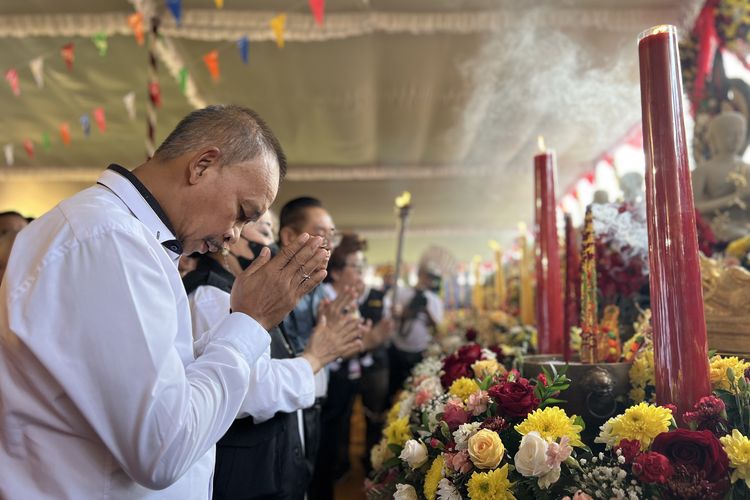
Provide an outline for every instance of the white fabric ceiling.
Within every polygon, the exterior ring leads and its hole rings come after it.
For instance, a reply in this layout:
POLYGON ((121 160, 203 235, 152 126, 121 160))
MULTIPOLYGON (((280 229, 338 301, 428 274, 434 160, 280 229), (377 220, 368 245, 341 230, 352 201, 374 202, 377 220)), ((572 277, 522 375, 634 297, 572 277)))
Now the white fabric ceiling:
MULTIPOLYGON (((689 26, 700 4, 697 0, 523 0, 328 0, 326 26, 315 26, 305 0, 226 0, 224 10, 214 10, 212 0, 185 0, 181 28, 164 12, 160 50, 162 97, 157 135, 161 140, 184 114, 201 103, 238 103, 257 108, 279 135, 293 166, 276 205, 300 194, 322 198, 340 227, 358 230, 369 236, 372 261, 387 260, 393 253, 393 198, 404 189, 412 190, 414 207, 407 256, 413 261, 430 242, 446 246, 464 259, 487 251, 487 239, 510 241, 518 221, 531 221, 532 201, 531 160, 539 133, 557 151, 562 189, 593 166, 593 161, 628 131, 640 118, 636 41, 639 31, 660 22, 689 26), (287 44, 277 49, 267 20, 281 10, 288 13, 287 44), (201 56, 215 48, 220 50, 222 79, 212 83, 201 56), (251 38, 250 65, 242 64, 233 43, 243 33, 251 38), (182 65, 191 72, 190 93, 182 95, 174 77, 182 65)), ((35 182, 36 208, 55 203, 60 189, 73 191, 89 184, 109 161, 135 167, 144 157, 146 78, 146 51, 135 43, 125 20, 135 7, 124 0, 85 1, 15 0, 0 3, 0 68, 17 67, 23 94, 15 98, 6 84, 0 91, 3 108, 0 144, 16 144, 15 167, 0 169, 0 209, 19 208, 19 191, 35 182), (102 105, 108 118, 108 132, 84 138, 77 121, 80 115, 102 105), (53 139, 48 152, 37 143, 35 159, 28 159, 20 146, 26 137, 38 140, 46 130, 53 139), (27 62, 39 55, 45 56, 45 88, 36 89, 27 62), (89 37, 100 29, 110 34, 108 55, 100 58, 89 37), (57 52, 69 40, 76 44, 74 71, 68 72, 57 52), (138 119, 129 121, 121 99, 130 90, 136 91, 138 119), (69 121, 74 141, 64 148, 57 135, 58 124, 69 121)), ((162 2, 140 3, 164 11, 162 2)))

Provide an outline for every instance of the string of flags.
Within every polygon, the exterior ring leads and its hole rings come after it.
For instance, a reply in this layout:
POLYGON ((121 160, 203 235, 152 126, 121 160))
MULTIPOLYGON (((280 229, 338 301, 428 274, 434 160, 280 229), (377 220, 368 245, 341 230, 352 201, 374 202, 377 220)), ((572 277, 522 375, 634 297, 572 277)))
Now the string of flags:
MULTIPOLYGON (((83 113, 78 120, 84 136, 89 137, 91 133, 92 119, 100 133, 105 133, 107 127, 105 110, 101 107, 96 107, 89 113, 83 113)), ((274 41, 279 49, 284 48, 286 31, 287 13, 279 13, 271 18, 268 25, 274 36, 274 41)), ((136 12, 127 16, 127 23, 137 44, 145 45, 145 19, 143 13, 136 12)), ((46 60, 51 54, 45 54, 28 61, 29 70, 37 87, 41 89, 45 86, 44 73, 46 60)), ((221 78, 219 49, 212 49, 201 58, 212 80, 217 83, 221 78)), ((58 53, 69 72, 74 70, 76 46, 72 41, 61 46, 58 53)), ((14 97, 20 97, 22 92, 17 66, 6 70, 4 74, 6 81, 14 97)), ((108 52, 108 35, 104 32, 96 32, 90 40, 100 57, 106 57, 108 52)), ((308 0, 309 9, 318 25, 323 25, 325 16, 325 0, 308 0)), ((235 42, 242 64, 249 65, 250 43, 248 36, 243 36, 235 42)), ((182 0, 165 0, 165 5, 179 27, 182 21, 182 0)), ((133 122, 136 118, 135 103, 135 92, 131 91, 123 96, 122 101, 129 119, 133 122)), ((67 121, 59 124, 58 131, 61 142, 67 147, 72 142, 70 125, 67 121)), ((148 90, 149 98, 157 108, 161 103, 161 94, 158 82, 150 82, 148 90)), ((6 165, 11 166, 15 163, 15 148, 11 142, 3 146, 6 165)), ((189 73, 187 68, 183 67, 178 72, 178 84, 182 94, 186 92, 189 73)), ((28 158, 33 159, 36 153, 34 140, 28 137, 23 140, 23 148, 28 158)), ((51 149, 51 140, 49 132, 43 132, 40 141, 42 147, 46 150, 51 149)), ((224 0, 214 0, 216 9, 224 9, 224 0)))

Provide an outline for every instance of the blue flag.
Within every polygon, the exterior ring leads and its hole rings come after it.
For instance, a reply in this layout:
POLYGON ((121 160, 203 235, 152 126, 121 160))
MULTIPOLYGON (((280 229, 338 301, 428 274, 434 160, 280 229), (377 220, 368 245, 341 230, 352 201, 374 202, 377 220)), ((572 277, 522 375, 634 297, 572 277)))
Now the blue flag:
POLYGON ((80 123, 82 127, 84 135, 87 137, 90 135, 91 125, 90 119, 89 115, 86 113, 80 117, 80 123))
POLYGON ((247 36, 244 36, 237 41, 237 46, 240 52, 241 57, 244 64, 248 64, 249 56, 249 40, 247 36))
POLYGON ((181 0, 166 0, 167 7, 168 7, 175 19, 177 25, 179 26, 181 22, 181 0))

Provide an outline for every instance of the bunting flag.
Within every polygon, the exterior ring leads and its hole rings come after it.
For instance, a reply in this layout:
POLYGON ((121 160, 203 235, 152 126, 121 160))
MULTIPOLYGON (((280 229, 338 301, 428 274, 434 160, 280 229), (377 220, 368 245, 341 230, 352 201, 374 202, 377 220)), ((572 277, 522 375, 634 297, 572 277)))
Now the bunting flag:
POLYGON ((14 163, 14 148, 13 144, 5 144, 4 149, 5 159, 7 166, 12 166, 14 163))
POLYGON ((137 12, 128 16, 128 24, 133 32, 138 45, 143 45, 145 40, 144 37, 144 29, 143 24, 144 18, 142 13, 137 12))
POLYGON ((61 49, 61 55, 67 67, 68 71, 72 71, 74 60, 74 46, 73 42, 66 43, 61 49))
POLYGON ((275 36, 277 46, 280 48, 284 48, 284 42, 285 28, 287 16, 286 14, 280 14, 270 19, 270 26, 275 36))
POLYGON ((322 25, 324 21, 325 4, 325 0, 309 0, 309 6, 317 24, 322 25))
POLYGON ((179 70, 178 81, 181 92, 184 94, 186 93, 188 75, 189 75, 187 68, 184 68, 184 67, 179 70))
POLYGON ((224 1, 222 0, 214 0, 215 5, 217 9, 222 9, 224 4, 224 1))
POLYGON ((59 131, 63 144, 67 146, 71 143, 71 138, 69 124, 66 122, 59 124, 59 131))
POLYGON ((98 107, 93 110, 94 119, 100 132, 106 132, 106 119, 104 110, 102 107, 98 107))
POLYGON ((249 40, 247 36, 244 36, 237 41, 237 46, 239 50, 241 58, 244 64, 248 64, 249 58, 249 40))
POLYGON ((135 100, 135 93, 136 92, 132 91, 128 93, 123 97, 123 102, 129 117, 131 121, 136 119, 135 100))
POLYGON ((80 118, 79 120, 85 137, 89 137, 91 129, 91 122, 88 113, 84 113, 80 118))
POLYGON ((29 64, 31 72, 38 87, 41 88, 44 86, 44 78, 43 74, 44 66, 44 59, 40 56, 30 61, 29 64))
POLYGON ((34 144, 32 140, 28 138, 26 138, 23 142, 23 146, 30 160, 34 158, 34 144))
POLYGON ((43 132, 42 135, 42 143, 43 147, 45 150, 49 150, 51 146, 51 141, 48 132, 43 132))
POLYGON ((148 84, 149 96, 150 102, 157 108, 161 106, 161 102, 160 83, 157 81, 153 81, 148 84))
POLYGON ((92 36, 92 41, 99 53, 99 55, 103 57, 107 55, 108 47, 108 37, 106 33, 102 32, 98 32, 92 36))
POLYGON ((218 50, 215 49, 208 53, 203 56, 203 60, 214 82, 218 81, 220 77, 219 56, 218 50))
POLYGON ((174 17, 177 25, 179 26, 181 22, 182 10, 181 0, 166 0, 167 6, 174 17))
POLYGON ((12 69, 7 70, 5 74, 5 78, 10 86, 12 91, 15 96, 20 96, 20 87, 17 70, 14 68, 10 68, 12 69))

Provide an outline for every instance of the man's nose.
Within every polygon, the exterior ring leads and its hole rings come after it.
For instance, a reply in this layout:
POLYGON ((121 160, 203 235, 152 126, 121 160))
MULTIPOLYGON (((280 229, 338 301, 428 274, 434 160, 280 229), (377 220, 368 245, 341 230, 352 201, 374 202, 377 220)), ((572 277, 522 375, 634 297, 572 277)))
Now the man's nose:
POLYGON ((239 239, 241 233, 242 227, 241 225, 235 225, 230 232, 226 234, 224 238, 226 243, 232 245, 236 243, 239 239))

